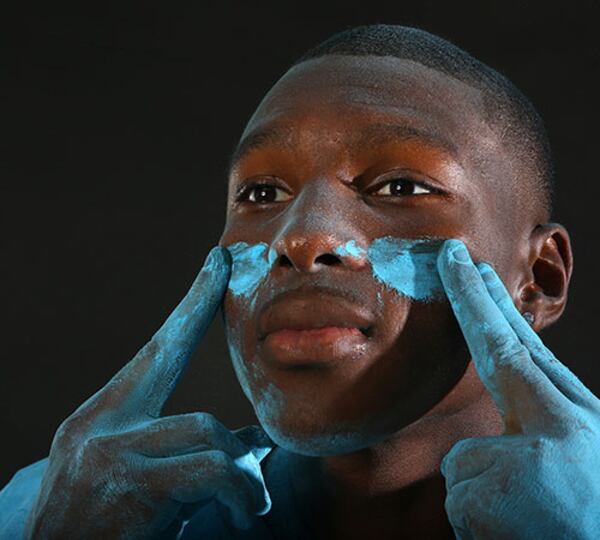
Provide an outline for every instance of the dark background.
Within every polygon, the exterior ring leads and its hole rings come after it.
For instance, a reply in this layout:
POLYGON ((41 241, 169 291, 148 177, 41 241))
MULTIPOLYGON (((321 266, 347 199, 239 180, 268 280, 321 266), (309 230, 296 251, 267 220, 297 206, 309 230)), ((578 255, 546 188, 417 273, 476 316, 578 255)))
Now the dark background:
MULTIPOLYGON (((1 486, 16 469, 45 456, 57 425, 99 387, 145 343, 185 292, 223 227, 226 189, 225 167, 228 155, 261 97, 300 54, 332 33, 354 25, 379 22, 418 26, 447 38, 507 75, 529 96, 545 118, 556 157, 559 182, 554 220, 564 223, 572 233, 576 265, 570 302, 562 321, 544 334, 547 344, 599 395, 600 369, 597 351, 597 288, 598 130, 592 116, 596 109, 599 50, 593 32, 597 22, 591 0, 551 7, 549 3, 511 2, 332 2, 323 4, 300 2, 211 2, 165 3, 160 10, 147 4, 100 5, 61 10, 56 4, 3 14, 0 93, 2 106, 0 279, 2 324, 0 377, 2 453, 1 486)), ((231 370, 219 320, 213 326, 168 405, 167 413, 207 409, 232 428, 256 421, 231 370)))

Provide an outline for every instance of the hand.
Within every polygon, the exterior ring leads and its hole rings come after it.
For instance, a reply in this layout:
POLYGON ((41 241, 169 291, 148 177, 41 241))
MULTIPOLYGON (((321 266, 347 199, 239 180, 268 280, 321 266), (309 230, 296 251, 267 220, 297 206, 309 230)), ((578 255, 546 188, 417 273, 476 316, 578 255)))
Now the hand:
POLYGON ((547 348, 515 307, 512 299, 492 267, 485 263, 474 265, 464 245, 455 239, 445 242, 438 259, 438 270, 448 297, 466 340, 477 372, 496 404, 504 420, 505 432, 502 436, 466 439, 458 442, 444 458, 441 465, 447 488, 446 510, 457 537, 461 539, 600 539, 600 402, 547 348))
POLYGON ((209 414, 196 413, 160 418, 160 411, 176 384, 194 350, 214 317, 226 290, 231 270, 231 258, 225 249, 217 247, 212 250, 190 290, 152 339, 98 392, 89 399, 61 424, 52 443, 47 471, 42 482, 40 493, 28 520, 25 538, 176 538, 184 519, 188 518, 204 503, 214 498, 228 507, 238 527, 247 527, 251 515, 266 513, 271 505, 259 464, 271 448, 267 436, 259 429, 247 429, 232 433, 209 414), (253 454, 246 443, 259 447, 253 454))

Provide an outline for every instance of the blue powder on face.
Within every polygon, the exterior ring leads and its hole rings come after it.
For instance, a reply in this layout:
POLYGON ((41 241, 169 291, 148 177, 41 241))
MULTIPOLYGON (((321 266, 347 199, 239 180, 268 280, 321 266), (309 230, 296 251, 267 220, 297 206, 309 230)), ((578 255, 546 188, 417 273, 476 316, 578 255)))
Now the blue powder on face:
POLYGON ((349 256, 357 258, 360 258, 366 253, 364 249, 357 244, 355 240, 350 240, 343 245, 338 247, 333 251, 338 255, 343 257, 345 256, 349 256))
POLYGON ((229 283, 229 289, 233 295, 248 298, 253 295, 261 282, 267 275, 275 259, 274 254, 274 250, 269 250, 267 243, 260 243, 252 245, 242 242, 237 242, 227 247, 232 256, 232 271, 229 283))
POLYGON ((395 290, 400 294, 416 300, 425 301, 443 295, 443 287, 437 269, 437 254, 444 240, 430 240, 426 239, 410 240, 388 236, 376 239, 372 242, 367 251, 367 256, 372 266, 374 277, 387 286, 395 290))
MULTIPOLYGON (((371 264, 374 278, 402 295, 416 300, 427 301, 443 294, 443 287, 438 274, 436 261, 438 252, 444 240, 418 239, 404 239, 390 236, 374 239, 367 251, 358 245, 355 240, 351 240, 335 248, 334 252, 342 257, 362 258, 366 255, 371 264)), ((237 242, 227 247, 233 258, 232 271, 229 288, 233 295, 248 299, 255 293, 260 284, 267 276, 277 257, 276 251, 265 243, 260 243, 251 245, 245 242, 237 242)))

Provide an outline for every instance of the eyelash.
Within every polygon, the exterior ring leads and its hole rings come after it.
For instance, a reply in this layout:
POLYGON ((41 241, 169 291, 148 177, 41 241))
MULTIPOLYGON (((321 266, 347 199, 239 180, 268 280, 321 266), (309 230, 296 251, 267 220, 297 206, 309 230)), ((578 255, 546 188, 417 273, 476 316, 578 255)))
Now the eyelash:
MULTIPOLYGON (((242 186, 236 191, 235 202, 248 202, 260 205, 274 204, 282 201, 274 201, 266 202, 250 201, 249 198, 254 189, 265 187, 269 188, 271 187, 285 192, 286 190, 274 183, 270 183, 262 181, 258 181, 242 186)), ((410 178, 401 176, 397 176, 386 180, 380 183, 370 190, 371 194, 378 192, 384 187, 391 184, 396 181, 405 181, 410 183, 416 188, 426 189, 429 192, 424 194, 440 194, 442 191, 424 182, 414 180, 410 178)), ((385 197, 400 198, 410 196, 419 196, 414 194, 396 196, 391 194, 389 195, 379 195, 385 197)))

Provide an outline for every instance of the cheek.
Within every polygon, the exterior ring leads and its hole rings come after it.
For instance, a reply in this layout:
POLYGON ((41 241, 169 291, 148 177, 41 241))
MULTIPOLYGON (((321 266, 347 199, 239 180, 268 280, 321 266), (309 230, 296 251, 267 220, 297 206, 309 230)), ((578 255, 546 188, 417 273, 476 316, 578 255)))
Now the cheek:
POLYGON ((237 242, 227 247, 231 254, 233 263, 231 276, 227 292, 242 301, 247 301, 256 297, 255 293, 260 285, 267 276, 273 264, 277 254, 265 243, 260 243, 251 245, 244 242, 237 242))
POLYGON ((437 255, 444 240, 408 240, 389 236, 374 240, 368 249, 368 258, 371 265, 374 278, 399 295, 419 301, 427 301, 443 298, 443 287, 437 271, 437 255))
POLYGON ((249 303, 252 302, 235 295, 229 290, 226 294, 223 306, 225 327, 227 344, 232 364, 241 388, 249 401, 254 404, 258 386, 260 387, 264 378, 259 365, 255 362, 245 362, 244 359, 248 359, 253 357, 251 349, 253 345, 244 338, 250 334, 248 326, 253 323, 249 303))
POLYGON ((243 242, 237 242, 227 246, 232 256, 232 271, 224 301, 224 313, 228 342, 230 347, 239 350, 245 330, 245 325, 251 324, 254 319, 259 288, 264 284, 274 262, 275 254, 266 243, 250 244, 243 242))

